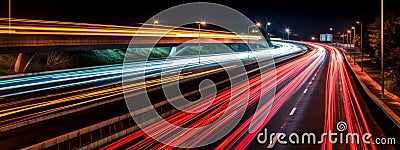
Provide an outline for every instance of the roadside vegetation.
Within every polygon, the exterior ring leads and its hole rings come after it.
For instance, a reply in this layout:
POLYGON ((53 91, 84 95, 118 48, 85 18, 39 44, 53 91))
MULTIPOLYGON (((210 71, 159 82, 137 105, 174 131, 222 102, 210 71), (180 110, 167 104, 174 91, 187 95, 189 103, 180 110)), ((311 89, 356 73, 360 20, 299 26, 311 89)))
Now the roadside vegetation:
MULTIPOLYGON (((400 96, 400 16, 390 15, 385 19, 384 26, 384 49, 385 83, 385 88, 395 94, 400 96)), ((362 36, 368 40, 364 40, 365 44, 365 52, 368 56, 365 63, 367 73, 375 80, 380 83, 381 82, 380 73, 381 65, 380 67, 381 57, 380 21, 380 17, 371 23, 367 25, 367 32, 362 36)), ((360 44, 360 37, 356 38, 358 46, 360 44)))
MULTIPOLYGON (((43 57, 38 64, 28 72, 39 72, 44 71, 64 69, 84 67, 103 65, 109 64, 122 63, 124 59, 125 54, 125 50, 113 49, 107 50, 82 51, 69 52, 57 51, 50 52, 44 57, 43 57)), ((15 61, 17 60, 18 54, 0 54, 0 75, 6 75, 15 74, 13 68, 14 70, 15 61)))

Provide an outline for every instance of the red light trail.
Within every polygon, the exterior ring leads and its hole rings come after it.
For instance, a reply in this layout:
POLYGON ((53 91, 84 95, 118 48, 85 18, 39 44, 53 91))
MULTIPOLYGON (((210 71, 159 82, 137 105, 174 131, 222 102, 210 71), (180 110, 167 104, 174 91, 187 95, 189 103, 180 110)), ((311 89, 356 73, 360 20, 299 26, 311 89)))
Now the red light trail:
MULTIPOLYGON (((325 122, 324 129, 325 133, 332 132, 336 131, 336 123, 338 119, 336 118, 336 114, 339 113, 337 104, 342 101, 344 110, 345 118, 346 123, 348 127, 347 130, 348 133, 356 133, 359 135, 363 135, 366 133, 371 133, 360 105, 359 100, 356 95, 353 85, 350 79, 350 75, 347 70, 343 55, 340 50, 330 46, 320 45, 326 47, 331 56, 331 60, 328 66, 327 82, 326 87, 327 88, 325 102, 326 100, 325 109, 325 122)), ((367 144, 361 141, 358 145, 356 142, 361 139, 355 139, 351 136, 349 140, 350 149, 354 150, 359 149, 376 149, 376 146, 373 144, 367 144)), ((329 141, 329 137, 325 136, 323 145, 321 149, 326 150, 331 150, 333 146, 329 141)), ((370 142, 372 143, 374 142, 373 138, 369 138, 370 142)))
MULTIPOLYGON (((247 118, 216 145, 215 149, 245 149, 255 140, 256 136, 292 95, 294 93, 298 91, 300 86, 316 72, 316 71, 329 56, 329 62, 326 75, 325 110, 324 133, 327 133, 336 131, 337 116, 341 111, 342 106, 345 115, 344 119, 348 126, 347 133, 357 133, 362 136, 365 133, 371 133, 360 105, 348 71, 341 51, 335 48, 319 44, 305 43, 314 48, 312 50, 300 57, 284 64, 280 66, 276 69, 276 85, 280 88, 275 95, 273 101, 269 101, 253 114, 247 118), (257 127, 253 132, 249 132, 250 127, 252 120, 257 120, 257 127), (264 113, 271 107, 269 114, 264 113), (340 105, 339 100, 344 105, 340 105)), ((184 127, 193 128, 193 130, 187 132, 173 131, 162 124, 153 124, 148 126, 154 134, 161 137, 168 138, 167 143, 160 143, 148 136, 141 130, 135 132, 104 147, 101 149, 115 149, 123 147, 128 147, 128 149, 174 149, 168 144, 190 143, 195 146, 197 142, 207 140, 207 137, 195 137, 200 132, 204 132, 211 136, 217 132, 221 132, 226 124, 230 124, 230 118, 234 116, 234 112, 220 122, 216 128, 201 130, 196 130, 196 127, 204 126, 212 123, 222 116, 229 103, 228 100, 234 95, 233 107, 239 107, 246 98, 240 91, 244 86, 244 82, 235 87, 217 94, 211 107, 206 110, 198 114, 192 113, 178 112, 166 118, 167 121, 184 127), (134 145, 131 141, 135 141, 134 145)), ((250 98, 246 109, 254 107, 263 95, 261 94, 262 82, 266 82, 267 84, 272 81, 263 81, 259 75, 249 81, 251 87, 250 92, 250 98)), ((350 143, 349 149, 376 149, 375 145, 359 142, 362 144, 350 143)), ((329 136, 324 136, 321 149, 328 150, 333 149, 333 145, 329 141, 329 136)), ((200 109, 204 107, 203 103, 199 103, 190 109, 200 109)), ((274 87, 266 87, 267 91, 271 91, 274 87)), ((371 144, 374 140, 370 138, 371 144)))

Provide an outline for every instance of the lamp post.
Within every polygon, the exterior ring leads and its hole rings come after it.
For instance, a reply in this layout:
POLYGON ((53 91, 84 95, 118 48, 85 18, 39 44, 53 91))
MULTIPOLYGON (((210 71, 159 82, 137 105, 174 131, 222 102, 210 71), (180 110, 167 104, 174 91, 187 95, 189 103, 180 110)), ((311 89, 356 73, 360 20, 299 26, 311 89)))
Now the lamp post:
POLYGON ((9 25, 9 34, 11 34, 11 0, 9 0, 9 6, 8 4, 9 9, 8 14, 9 12, 8 16, 9 15, 8 21, 9 25))
POLYGON ((362 22, 358 21, 355 23, 360 24, 360 29, 361 27, 360 32, 361 35, 360 36, 360 44, 361 58, 361 72, 363 72, 363 26, 362 22))
POLYGON ((268 26, 272 25, 271 24, 271 22, 267 22, 266 27, 266 32, 268 36, 268 26))
POLYGON ((333 38, 334 35, 332 31, 333 31, 333 28, 331 27, 328 29, 330 30, 330 34, 332 34, 332 36, 330 40, 330 41, 332 45, 333 41, 334 36, 333 38))
MULTIPOLYGON (((344 44, 344 39, 345 35, 343 33, 340 37, 342 38, 342 44, 344 44)), ((343 48, 343 45, 342 46, 343 48)))
POLYGON ((199 30, 198 35, 198 60, 200 65, 200 56, 201 54, 200 49, 200 45, 201 31, 201 25, 205 25, 207 23, 203 21, 199 21, 201 22, 198 22, 198 32, 199 30))
POLYGON ((250 28, 256 26, 256 27, 260 27, 261 25, 260 21, 259 23, 258 21, 256 24, 248 26, 248 35, 247 33, 248 39, 248 43, 247 41, 248 45, 248 53, 250 53, 250 28))
POLYGON ((286 32, 288 36, 288 40, 290 40, 290 29, 288 28, 286 28, 285 31, 286 32))
MULTIPOLYGON (((350 46, 349 45, 351 38, 351 31, 349 30, 347 30, 347 46, 348 52, 350 48, 349 49, 350 46), (350 39, 350 40, 349 41, 349 39, 350 39)), ((351 53, 349 53, 350 55, 351 57, 351 53)))
POLYGON ((381 89, 382 91, 381 98, 384 98, 384 84, 385 86, 384 79, 384 0, 381 0, 381 71, 382 85, 382 89, 381 89))
POLYGON ((356 65, 356 56, 355 51, 356 53, 356 49, 355 46, 356 48, 355 44, 356 40, 355 41, 356 35, 356 31, 354 26, 351 28, 354 30, 353 43, 353 57, 354 65, 356 65))
POLYGON ((156 26, 156 24, 159 24, 159 21, 158 20, 154 20, 153 23, 153 28, 157 27, 156 26))

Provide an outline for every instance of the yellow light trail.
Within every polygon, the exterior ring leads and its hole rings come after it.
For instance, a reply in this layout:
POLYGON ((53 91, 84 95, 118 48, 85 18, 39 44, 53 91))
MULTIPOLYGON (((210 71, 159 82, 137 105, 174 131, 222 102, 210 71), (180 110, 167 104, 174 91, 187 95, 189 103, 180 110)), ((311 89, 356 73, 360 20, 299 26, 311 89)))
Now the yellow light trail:
MULTIPOLYGON (((124 86, 121 86, 108 89, 105 89, 93 92, 80 94, 67 97, 55 100, 48 101, 44 102, 21 106, 8 109, 0 110, 0 117, 3 117, 21 112, 57 104, 74 101, 86 98, 95 98, 93 99, 76 103, 69 105, 56 108, 19 117, 15 117, 11 119, 3 120, 0 122, 5 122, 11 120, 19 120, 18 122, 25 120, 32 116, 40 115, 40 116, 61 110, 85 104, 104 99, 123 94, 125 92, 132 92, 138 90, 142 87, 143 83, 135 83, 124 86), (125 91, 121 90, 125 89, 125 91)), ((154 87, 163 84, 169 83, 198 76, 204 75, 235 67, 236 66, 230 66, 228 67, 215 69, 193 74, 191 72, 185 73, 175 76, 166 77, 161 79, 156 79, 144 82, 145 88, 154 87)), ((60 95, 56 94, 55 97, 60 95)), ((92 88, 98 88, 102 86, 97 87, 92 88)), ((46 98, 49 96, 45 96, 46 98)), ((66 92, 69 93, 71 92, 66 92)))
MULTIPOLYGON (((0 18, 0 34, 6 33, 5 30, 8 30, 8 34, 44 35, 87 35, 110 36, 133 36, 156 37, 184 37, 197 38, 199 34, 198 30, 193 28, 181 27, 176 27, 165 25, 157 25, 157 27, 166 27, 164 28, 143 27, 143 28, 127 26, 110 25, 94 24, 85 23, 65 22, 57 21, 35 20, 24 19, 4 18, 0 18), (7 21, 13 22, 13 26, 7 25, 2 25, 2 21, 7 21), (174 27, 174 30, 168 30, 174 27)), ((258 40, 262 38, 260 36, 250 35, 238 35, 234 33, 223 31, 210 30, 202 29, 201 32, 201 37, 206 38, 215 38, 238 39, 249 39, 247 38, 258 40)), ((147 26, 149 24, 142 24, 147 26)))

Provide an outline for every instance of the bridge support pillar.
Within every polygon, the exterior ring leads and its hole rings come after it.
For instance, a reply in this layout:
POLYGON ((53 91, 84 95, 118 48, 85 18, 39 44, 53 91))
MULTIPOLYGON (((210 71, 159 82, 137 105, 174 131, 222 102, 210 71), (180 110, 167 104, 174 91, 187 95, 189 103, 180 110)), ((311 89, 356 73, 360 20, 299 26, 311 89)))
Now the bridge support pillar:
POLYGON ((32 55, 32 54, 23 53, 19 53, 18 57, 15 64, 14 71, 14 72, 19 73, 23 73, 30 70, 31 69, 36 65, 37 65, 42 57, 48 53, 46 52, 37 52, 32 55))

